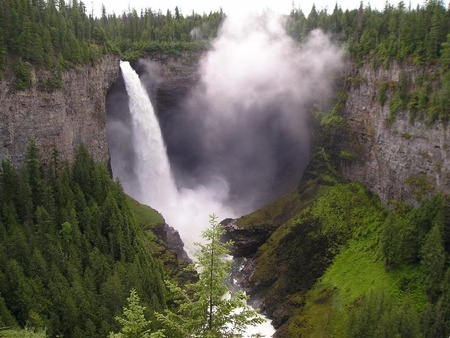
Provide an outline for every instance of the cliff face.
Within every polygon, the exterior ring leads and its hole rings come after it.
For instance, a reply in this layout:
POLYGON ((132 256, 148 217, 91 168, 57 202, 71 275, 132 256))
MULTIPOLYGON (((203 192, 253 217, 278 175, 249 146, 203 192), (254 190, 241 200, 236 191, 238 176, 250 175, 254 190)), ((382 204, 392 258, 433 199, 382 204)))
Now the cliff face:
MULTIPOLYGON (((48 159, 55 145, 59 151, 63 159, 73 160, 75 151, 79 144, 84 143, 96 161, 108 164, 109 156, 106 134, 106 110, 105 105, 107 92, 119 75, 119 59, 114 56, 106 56, 94 66, 84 65, 62 72, 62 88, 49 91, 41 91, 35 83, 30 89, 23 91, 14 91, 14 78, 7 77, 0 82, 0 159, 10 159, 16 166, 24 160, 28 141, 34 139, 41 150, 44 159, 48 159)), ((33 73, 34 82, 43 74, 33 73)))
POLYGON ((347 93, 347 99, 343 114, 348 124, 349 137, 346 141, 345 147, 355 155, 355 159, 343 165, 343 175, 349 179, 362 182, 385 203, 391 199, 402 200, 412 203, 416 203, 416 196, 421 193, 425 195, 434 191, 450 192, 450 151, 450 131, 442 123, 437 123, 429 127, 422 121, 409 122, 408 111, 399 112, 392 124, 387 123, 389 115, 389 99, 392 94, 388 92, 388 99, 383 107, 379 104, 379 82, 386 82, 397 83, 401 71, 405 72, 412 81, 420 73, 417 69, 393 64, 388 70, 382 69, 373 70, 369 65, 360 69, 358 80, 347 93))

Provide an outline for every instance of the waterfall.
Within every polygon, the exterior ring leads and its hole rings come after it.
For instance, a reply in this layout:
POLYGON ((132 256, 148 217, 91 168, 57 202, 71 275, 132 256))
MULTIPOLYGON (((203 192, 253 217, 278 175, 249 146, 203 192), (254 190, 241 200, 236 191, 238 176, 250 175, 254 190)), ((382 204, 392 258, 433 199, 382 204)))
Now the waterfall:
POLYGON ((129 106, 132 119, 134 148, 137 156, 137 160, 135 164, 138 174, 138 181, 140 189, 137 196, 133 196, 141 202, 145 204, 150 205, 158 210, 165 210, 170 205, 176 204, 177 193, 160 127, 152 105, 145 88, 142 85, 138 75, 127 61, 121 61, 120 65, 129 99, 129 106))
MULTIPOLYGON (((121 61, 120 66, 123 76, 128 97, 133 131, 133 144, 136 155, 136 169, 138 184, 141 191, 132 191, 131 196, 140 202, 154 207, 163 214, 169 224, 179 231, 187 252, 192 257, 193 244, 200 241, 202 231, 209 226, 209 219, 208 214, 215 213, 223 218, 227 217, 236 218, 237 215, 223 204, 228 192, 227 183, 220 177, 206 185, 201 185, 193 189, 182 189, 178 191, 175 184, 160 127, 152 105, 145 88, 142 85, 138 75, 133 69, 128 62, 121 61)), ((261 333, 265 337, 270 337, 275 331, 267 318, 264 323, 253 327, 249 327, 246 337, 250 337, 253 332, 261 333)))

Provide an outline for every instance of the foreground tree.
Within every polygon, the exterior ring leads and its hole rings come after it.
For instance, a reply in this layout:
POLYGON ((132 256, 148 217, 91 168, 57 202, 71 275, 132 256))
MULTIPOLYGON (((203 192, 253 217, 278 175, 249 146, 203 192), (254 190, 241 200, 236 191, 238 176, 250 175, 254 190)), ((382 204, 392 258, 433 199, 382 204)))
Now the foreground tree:
POLYGON ((146 319, 144 313, 145 307, 140 305, 140 300, 135 289, 131 289, 129 298, 127 298, 128 306, 124 308, 122 316, 116 317, 116 320, 120 323, 122 327, 120 333, 110 333, 109 338, 163 338, 164 336, 162 332, 150 333, 151 321, 146 319))
POLYGON ((168 289, 172 292, 177 311, 167 310, 163 313, 156 313, 157 319, 165 326, 167 335, 171 337, 242 337, 247 326, 262 323, 263 319, 251 308, 246 305, 247 296, 241 291, 230 296, 227 286, 223 283, 229 273, 231 262, 224 256, 229 253, 227 248, 230 243, 221 243, 220 238, 224 231, 221 225, 217 223, 217 218, 214 214, 210 218, 211 227, 203 232, 202 237, 206 240, 206 244, 196 244, 200 250, 196 256, 197 262, 193 267, 199 272, 199 280, 195 283, 190 285, 184 290, 168 281, 168 289))

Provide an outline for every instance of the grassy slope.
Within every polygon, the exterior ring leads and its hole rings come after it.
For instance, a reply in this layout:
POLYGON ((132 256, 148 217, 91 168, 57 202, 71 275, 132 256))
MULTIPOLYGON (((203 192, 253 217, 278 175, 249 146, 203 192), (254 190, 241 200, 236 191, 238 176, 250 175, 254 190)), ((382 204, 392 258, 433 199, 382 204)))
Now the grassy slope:
POLYGON ((284 221, 257 253, 258 262, 254 277, 260 284, 269 286, 266 293, 266 304, 284 303, 280 308, 284 317, 290 319, 281 327, 280 336, 327 337, 345 337, 348 319, 352 310, 356 308, 360 299, 373 290, 382 290, 401 302, 408 295, 417 309, 425 303, 425 295, 421 285, 419 268, 405 268, 386 273, 379 249, 379 241, 380 229, 387 212, 380 203, 359 184, 329 182, 325 185, 319 185, 315 182, 310 182, 303 187, 301 196, 294 193, 251 215, 246 218, 245 227, 251 227, 250 223, 257 224, 275 219, 274 214, 266 215, 273 210, 278 218, 281 210, 290 210, 290 218, 284 221), (318 248, 326 257, 320 257, 312 252, 298 248, 310 245, 313 246, 328 241, 328 249, 318 248), (304 227, 311 227, 310 231, 304 232, 298 231, 304 227), (320 270, 311 273, 316 267, 320 270), (307 254, 311 257, 300 257, 307 254))
POLYGON ((144 229, 149 248, 154 255, 162 261, 165 273, 171 278, 183 282, 190 280, 194 275, 183 270, 187 266, 183 264, 179 264, 176 253, 170 250, 164 242, 154 234, 155 229, 165 223, 165 221, 161 214, 154 209, 146 205, 141 204, 130 197, 128 198, 129 205, 137 221, 144 229))
POLYGON ((129 205, 136 218, 137 221, 143 226, 145 230, 148 230, 155 226, 159 224, 163 224, 165 222, 163 216, 154 209, 148 206, 141 204, 135 200, 128 196, 129 205))
POLYGON ((289 331, 307 337, 347 337, 347 325, 351 311, 355 308, 362 297, 373 291, 384 290, 390 297, 394 297, 401 302, 407 297, 412 300, 417 310, 425 304, 425 294, 420 282, 421 274, 419 268, 406 268, 386 273, 383 262, 378 258, 377 249, 377 233, 375 232, 366 237, 351 241, 336 258, 325 274, 307 294, 305 304, 302 309, 296 309, 295 314, 289 325, 289 331), (405 280, 408 282, 405 289, 405 280))

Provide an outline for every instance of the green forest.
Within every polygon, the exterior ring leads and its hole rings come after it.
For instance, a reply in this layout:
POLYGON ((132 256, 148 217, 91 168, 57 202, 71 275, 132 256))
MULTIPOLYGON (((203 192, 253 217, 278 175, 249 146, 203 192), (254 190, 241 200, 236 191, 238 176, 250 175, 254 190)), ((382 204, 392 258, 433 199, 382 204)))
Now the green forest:
POLYGON ((416 193, 417 207, 395 199, 385 205, 362 184, 344 179, 341 173, 343 163, 354 160, 343 150, 342 145, 346 132, 346 121, 339 116, 345 96, 341 94, 330 112, 316 116, 319 130, 314 153, 296 191, 238 220, 237 224, 251 233, 262 228, 275 229, 272 235, 255 253, 256 269, 251 278, 256 281, 255 289, 264 289, 266 306, 279 312, 276 316, 280 321, 277 333, 280 337, 393 337, 448 337, 450 329, 450 200, 448 195, 438 194, 429 199, 428 191, 418 184, 416 193))
POLYGON ((119 327, 113 317, 121 313, 131 288, 137 290, 144 305, 149 309, 148 317, 156 310, 162 310, 166 305, 163 265, 159 259, 154 258, 149 246, 150 241, 132 210, 131 203, 123 191, 120 184, 111 180, 109 173, 103 165, 96 164, 83 146, 79 148, 73 166, 60 161, 56 150, 49 165, 42 164, 38 149, 34 143, 30 143, 25 164, 17 172, 7 160, 2 162, 0 189, 0 286, 0 327, 5 328, 17 326, 44 329, 49 336, 85 337, 105 336, 119 327))
POLYGON ((61 162, 55 149, 50 163, 44 165, 35 142, 29 142, 25 165, 17 172, 9 161, 3 161, 0 173, 0 300, 0 335, 7 337, 47 337, 154 337, 235 337, 245 331, 246 325, 260 323, 261 319, 254 309, 245 306, 247 297, 240 291, 227 298, 228 288, 223 282, 229 273, 231 261, 222 257, 228 253, 229 243, 220 243, 220 237, 224 231, 214 215, 211 219, 211 227, 202 234, 208 243, 199 246, 198 263, 188 267, 183 275, 179 266, 173 271, 173 257, 165 258, 151 230, 152 226, 163 221, 155 211, 132 200, 125 194, 119 182, 112 181, 106 167, 94 162, 84 146, 79 147, 73 166, 61 162))
MULTIPOLYGON (((78 63, 94 62, 102 54, 110 52, 133 58, 151 52, 175 53, 186 50, 201 50, 208 47, 207 42, 216 36, 220 25, 225 16, 222 10, 201 15, 194 13, 183 15, 178 7, 165 13, 149 8, 138 12, 134 9, 127 13, 108 13, 104 5, 101 17, 94 17, 92 13, 87 13, 84 3, 74 0, 67 3, 63 0, 56 1, 32 0, 1 0, 0 5, 0 69, 4 70, 7 64, 7 56, 18 58, 31 62, 35 65, 48 68, 69 67, 78 63)), ((379 65, 387 65, 392 60, 413 62, 418 65, 428 63, 441 62, 445 69, 449 67, 448 45, 447 36, 450 31, 450 12, 442 1, 431 0, 415 8, 407 7, 403 1, 396 6, 386 3, 383 10, 372 9, 370 5, 364 6, 362 2, 358 9, 344 10, 337 4, 331 13, 326 9, 317 10, 314 5, 308 15, 301 10, 293 8, 285 23, 289 34, 296 39, 303 40, 311 30, 319 28, 329 33, 338 41, 345 43, 352 58, 359 63, 369 60, 379 65)))

